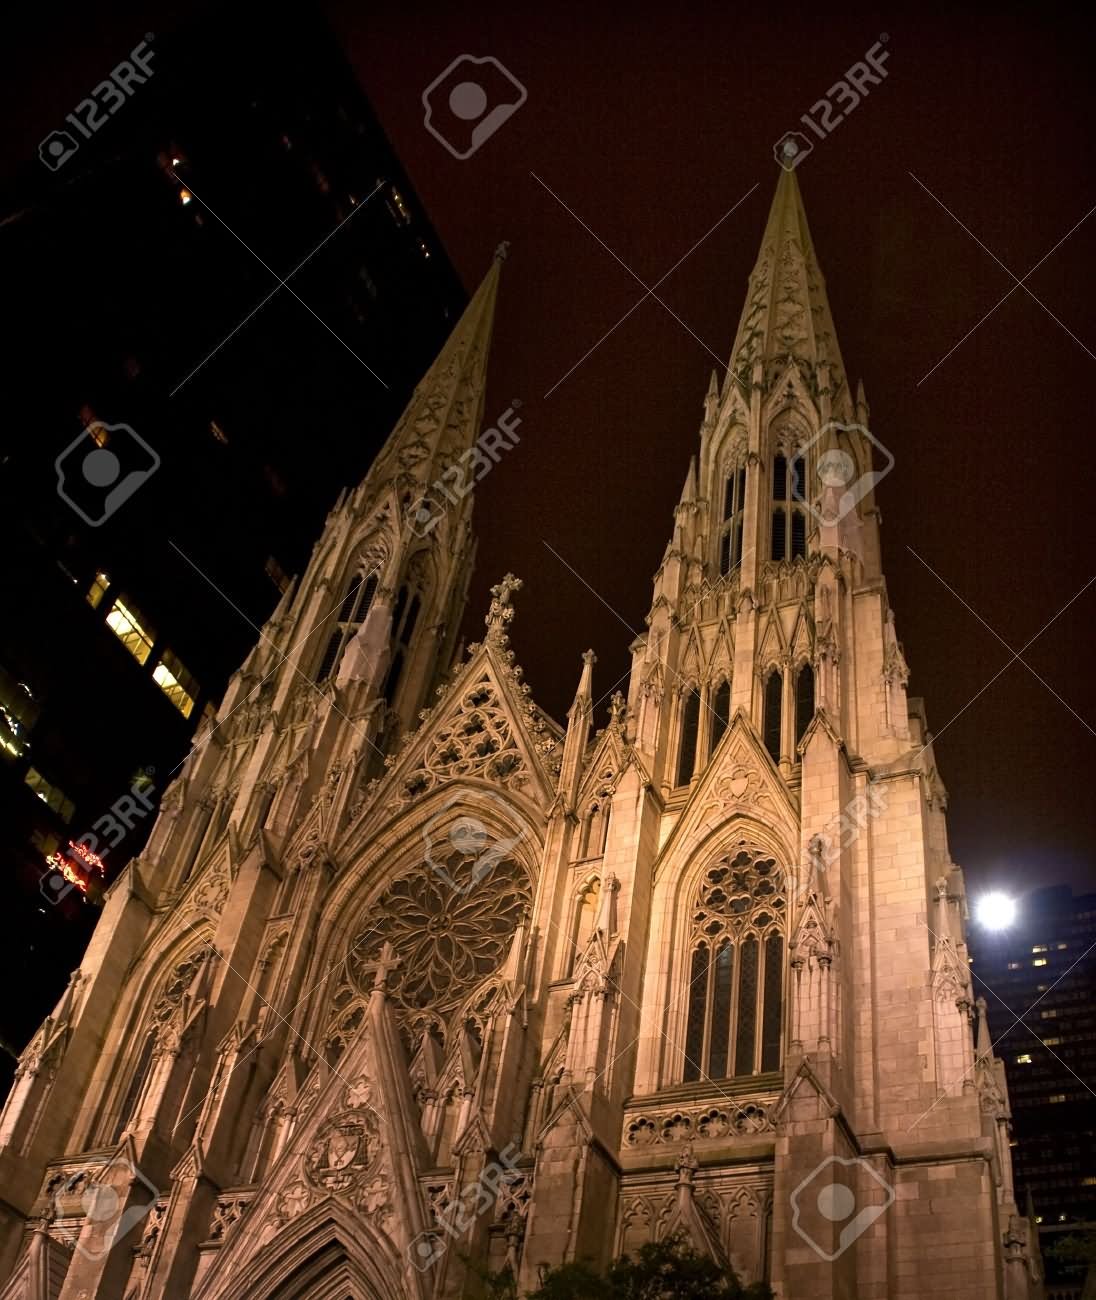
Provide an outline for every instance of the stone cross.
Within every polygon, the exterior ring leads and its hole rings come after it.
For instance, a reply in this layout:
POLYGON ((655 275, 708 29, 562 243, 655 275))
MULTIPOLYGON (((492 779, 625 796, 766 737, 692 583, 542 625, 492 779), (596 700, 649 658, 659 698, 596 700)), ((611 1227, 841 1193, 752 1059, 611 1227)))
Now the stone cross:
POLYGON ((490 589, 492 602, 485 620, 487 628, 501 633, 512 620, 514 611, 511 601, 511 596, 522 588, 524 582, 508 572, 501 581, 490 589))

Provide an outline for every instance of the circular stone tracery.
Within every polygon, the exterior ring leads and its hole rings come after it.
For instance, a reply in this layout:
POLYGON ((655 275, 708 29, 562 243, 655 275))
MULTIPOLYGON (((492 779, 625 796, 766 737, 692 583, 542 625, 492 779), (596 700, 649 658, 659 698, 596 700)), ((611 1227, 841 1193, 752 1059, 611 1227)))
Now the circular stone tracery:
POLYGON ((502 965, 515 930, 531 901, 530 881, 520 864, 506 857, 492 862, 489 855, 472 856, 456 853, 432 866, 426 865, 396 880, 366 914, 364 927, 351 944, 347 970, 358 991, 368 995, 373 983, 376 956, 385 942, 391 942, 401 962, 389 980, 390 996, 396 1004, 408 1009, 426 1008, 445 1010, 460 1002, 476 985, 502 965))

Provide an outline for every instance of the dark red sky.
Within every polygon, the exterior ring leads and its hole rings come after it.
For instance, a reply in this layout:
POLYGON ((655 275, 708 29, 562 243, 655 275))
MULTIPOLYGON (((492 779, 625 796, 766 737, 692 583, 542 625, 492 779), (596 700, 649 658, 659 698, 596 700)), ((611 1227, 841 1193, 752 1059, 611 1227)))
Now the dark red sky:
MULTIPOLYGON (((834 12, 707 5, 597 11, 590 5, 367 6, 331 0, 326 10, 464 281, 473 289, 500 238, 513 241, 498 308, 487 417, 522 399, 521 442, 476 490, 480 556, 468 629, 476 637, 490 585, 509 568, 525 579, 512 641, 537 699, 559 717, 568 704, 585 647, 598 650, 597 689, 608 692, 627 667, 626 648, 643 619, 697 431, 710 369, 728 355, 777 173, 772 146, 886 32, 889 76, 802 163, 798 175, 848 370, 866 384, 874 432, 896 458, 879 490, 888 588, 913 674, 911 692, 925 696, 950 799, 953 854, 975 884, 1092 883, 1096 689, 1090 659, 1096 583, 1060 612, 1096 573, 1092 534, 1095 212, 1037 268, 1015 292, 921 383, 922 378, 1015 284, 1026 273, 1094 207, 1092 30, 1050 4, 983 15, 913 7, 834 12), (497 57, 528 90, 527 103, 467 161, 456 161, 423 127, 422 91, 459 54, 497 57), (645 293, 634 277, 548 193, 547 185, 647 284, 653 284, 753 186, 758 186, 657 290, 698 339, 649 298, 548 397, 545 393, 645 293), (913 548, 1012 649, 1001 643, 906 547, 913 548), (1042 682, 1018 662, 985 685, 1052 618, 1024 656, 1042 682)), ((106 19, 84 12, 76 26, 44 19, 21 62, 38 84, 14 104, 9 149, 32 148, 51 126, 56 97, 68 101, 72 70, 119 45, 119 9, 106 19)), ((162 3, 124 5, 135 35, 169 21, 162 3)), ((269 20, 291 24, 291 2, 269 20)))

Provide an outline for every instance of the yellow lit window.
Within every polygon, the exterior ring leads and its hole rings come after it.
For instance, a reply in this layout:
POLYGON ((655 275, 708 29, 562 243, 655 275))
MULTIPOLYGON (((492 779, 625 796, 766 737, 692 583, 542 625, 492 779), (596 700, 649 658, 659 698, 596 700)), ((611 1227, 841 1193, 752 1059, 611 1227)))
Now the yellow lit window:
POLYGON ((1060 1045, 1061 1041, 1061 1037, 1050 1037, 1042 1040, 1043 1044, 1047 1046, 1053 1046, 1060 1045))
POLYGON ((1016 1064, 1032 1064, 1032 1058, 1030 1054, 1025 1053, 1016 1057, 1016 1064))
POLYGON ((1066 1094, 1053 1094, 1048 1097, 1047 1100, 1050 1104, 1058 1104, 1066 1101, 1066 1094))
POLYGON ((1032 960, 1032 965, 1035 967, 1041 967, 1047 965, 1047 958, 1037 958, 1032 960))
POLYGON ((1047 951, 1047 945, 1036 945, 1032 947, 1032 953, 1041 953, 1047 951))
POLYGON ((1060 951, 1068 949, 1068 944, 1064 942, 1060 942, 1056 944, 1056 949, 1060 951))
POLYGON ((1096 1186, 1096 1175, 1091 1175, 1083 1178, 1082 1185, 1089 1186, 1096 1186))
POLYGON ((102 571, 96 573, 95 578, 87 595, 88 602, 94 608, 98 607, 105 593, 110 586, 110 577, 102 571))
POLYGON ((32 766, 25 775, 24 781, 44 803, 57 813, 66 824, 72 820, 75 809, 73 802, 65 796, 61 790, 50 782, 32 766))
POLYGON ((189 717, 193 709, 198 689, 197 682, 171 651, 165 649, 153 672, 153 678, 184 717, 189 717))
POLYGON ((392 208, 397 220, 402 224, 409 224, 411 220, 411 214, 407 207, 403 197, 397 189, 393 187, 391 192, 392 208))
POLYGON ((154 634, 142 624, 143 617, 132 606, 128 606, 120 599, 116 599, 106 617, 107 623, 140 664, 146 663, 153 648, 154 634))

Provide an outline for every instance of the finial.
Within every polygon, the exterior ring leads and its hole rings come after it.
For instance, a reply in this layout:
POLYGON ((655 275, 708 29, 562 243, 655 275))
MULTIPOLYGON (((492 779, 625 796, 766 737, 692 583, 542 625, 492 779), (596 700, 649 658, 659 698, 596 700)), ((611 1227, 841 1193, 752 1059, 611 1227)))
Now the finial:
POLYGON ((504 262, 507 258, 510 245, 510 241, 504 240, 497 245, 494 254, 494 260, 500 263, 504 262))
POLYGON ((625 696, 618 690, 612 694, 610 701, 610 726, 619 727, 623 724, 626 707, 625 696))
POLYGON ((485 621, 490 633, 503 636, 514 615, 514 609, 511 603, 511 596, 523 587, 523 581, 508 572, 501 581, 490 589, 492 602, 485 621))
POLYGON ((597 660, 596 655, 593 649, 587 649, 581 656, 584 664, 592 668, 596 664, 597 660))

